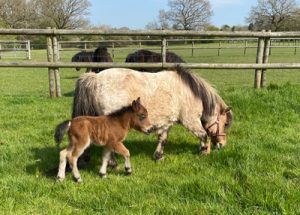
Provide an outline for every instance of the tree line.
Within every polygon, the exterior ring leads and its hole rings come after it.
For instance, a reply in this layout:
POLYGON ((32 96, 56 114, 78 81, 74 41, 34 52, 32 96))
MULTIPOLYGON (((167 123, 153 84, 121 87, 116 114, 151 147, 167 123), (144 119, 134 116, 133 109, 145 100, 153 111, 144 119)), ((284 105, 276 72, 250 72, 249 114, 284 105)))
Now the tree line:
MULTIPOLYGON (((234 31, 244 30, 259 31, 263 29, 275 31, 295 31, 300 30, 300 8, 297 0, 258 0, 256 5, 249 9, 249 14, 245 18, 246 25, 236 26, 225 25, 218 27, 211 25, 210 20, 213 14, 212 8, 209 0, 168 0, 168 10, 160 10, 156 19, 145 26, 146 29, 165 29, 188 30, 211 30, 234 31)), ((0 27, 5 28, 40 28, 53 27, 61 29, 92 28, 88 17, 91 4, 89 0, 0 0, 0 27)), ((112 27, 105 25, 100 26, 94 26, 94 28, 106 29, 112 27)))

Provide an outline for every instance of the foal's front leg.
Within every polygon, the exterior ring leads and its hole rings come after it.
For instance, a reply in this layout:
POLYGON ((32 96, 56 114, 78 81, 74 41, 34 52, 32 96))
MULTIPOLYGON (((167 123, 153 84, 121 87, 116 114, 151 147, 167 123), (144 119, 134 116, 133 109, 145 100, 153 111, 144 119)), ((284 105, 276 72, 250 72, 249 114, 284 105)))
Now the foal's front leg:
POLYGON ((123 156, 125 160, 125 173, 126 175, 130 175, 132 172, 132 170, 130 160, 130 154, 128 149, 124 146, 122 142, 118 143, 113 146, 114 151, 119 154, 123 156))

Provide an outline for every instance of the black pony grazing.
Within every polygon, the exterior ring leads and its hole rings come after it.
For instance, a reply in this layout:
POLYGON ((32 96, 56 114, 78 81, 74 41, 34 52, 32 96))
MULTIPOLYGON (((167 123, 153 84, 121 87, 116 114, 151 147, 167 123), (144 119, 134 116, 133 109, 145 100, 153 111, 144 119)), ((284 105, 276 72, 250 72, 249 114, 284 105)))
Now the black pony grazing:
MULTIPOLYGON (((158 62, 162 62, 162 55, 159 53, 154 52, 144 49, 140 49, 142 50, 138 50, 133 53, 127 55, 125 62, 137 62, 142 63, 146 62, 150 63, 158 62)), ((174 53, 172 52, 168 52, 167 50, 166 55, 166 62, 175 63, 186 63, 184 60, 174 53)), ((144 71, 150 72, 153 71, 153 72, 160 71, 160 69, 144 68, 140 68, 135 70, 144 71)))
MULTIPOLYGON (((113 62, 113 61, 109 53, 108 52, 106 47, 101 47, 97 48, 94 52, 93 58, 93 62, 113 62)), ((106 68, 93 68, 92 71, 96 73, 97 73, 105 69, 106 68)))
MULTIPOLYGON (((71 60, 73 62, 113 62, 111 57, 109 53, 108 52, 106 47, 98 47, 95 51, 89 52, 91 51, 82 51, 74 55, 71 60)), ((91 71, 97 73, 103 70, 103 68, 87 68, 86 72, 90 72, 91 71)), ((81 68, 76 68, 77 71, 81 70, 79 69, 81 68)))
MULTIPOLYGON (((71 62, 91 62, 93 61, 94 53, 95 52, 86 51, 82 51, 80 52, 79 52, 72 57, 71 62)), ((79 71, 80 69, 81 68, 76 68, 76 71, 79 71)))

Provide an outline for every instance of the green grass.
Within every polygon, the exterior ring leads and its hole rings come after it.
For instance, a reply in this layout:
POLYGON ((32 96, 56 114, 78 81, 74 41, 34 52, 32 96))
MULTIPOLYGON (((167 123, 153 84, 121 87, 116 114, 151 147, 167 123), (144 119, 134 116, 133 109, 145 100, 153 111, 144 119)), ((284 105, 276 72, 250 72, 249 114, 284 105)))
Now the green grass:
MULTIPOLYGON (((108 179, 102 180, 97 174, 100 166, 101 148, 93 147, 92 160, 85 168, 80 170, 84 184, 75 184, 69 172, 64 183, 57 183, 55 180, 59 149, 56 148, 53 138, 53 129, 59 122, 70 117, 74 84, 79 73, 71 69, 61 69, 61 82, 63 97, 56 99, 49 99, 48 73, 46 69, 30 69, 0 68, 0 214, 300 214, 300 165, 300 143, 300 117, 300 78, 297 70, 269 70, 267 74, 268 88, 261 90, 253 90, 254 70, 195 70, 194 72, 206 79, 215 86, 228 105, 233 106, 234 122, 228 133, 229 137, 228 145, 222 150, 213 152, 207 156, 197 154, 198 140, 181 126, 174 126, 171 130, 168 144, 165 149, 166 157, 162 162, 152 161, 152 155, 156 146, 156 135, 146 136, 134 131, 130 132, 125 144, 130 149, 133 168, 133 174, 128 177, 123 174, 123 160, 119 157, 120 170, 108 172, 108 179)), ((243 56, 241 50, 225 51, 219 58, 214 52, 197 51, 198 55, 191 59, 189 51, 179 53, 190 62, 254 62, 255 52, 243 56)), ((288 51, 280 53, 273 53, 270 60, 274 62, 299 62, 299 58, 288 51)), ((35 60, 42 61, 45 57, 43 51, 34 51, 35 60)), ((73 53, 65 53, 63 60, 68 61, 73 53)), ((125 60, 126 52, 118 56, 119 61, 125 60)), ((66 140, 61 146, 66 146, 66 140)))

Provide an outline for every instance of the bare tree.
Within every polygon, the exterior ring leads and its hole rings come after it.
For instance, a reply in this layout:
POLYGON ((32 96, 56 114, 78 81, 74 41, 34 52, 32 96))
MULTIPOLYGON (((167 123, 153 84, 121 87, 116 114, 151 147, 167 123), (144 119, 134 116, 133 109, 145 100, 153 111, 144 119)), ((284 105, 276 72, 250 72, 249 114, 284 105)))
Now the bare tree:
POLYGON ((245 19, 249 22, 253 24, 254 30, 262 30, 262 29, 275 31, 284 30, 287 23, 289 23, 293 20, 299 9, 299 7, 296 0, 258 0, 258 5, 251 9, 249 17, 245 19))
POLYGON ((55 27, 58 29, 69 29, 80 28, 84 27, 88 25, 88 21, 87 17, 88 13, 88 10, 90 6, 90 2, 87 0, 35 0, 36 5, 38 5, 38 12, 41 19, 40 26, 44 27, 48 26, 55 27))
POLYGON ((36 20, 35 7, 32 1, 16 0, 0 0, 0 18, 5 27, 12 28, 30 28, 33 24, 32 20, 36 20))
POLYGON ((161 10, 160 9, 158 19, 158 23, 156 22, 153 26, 159 25, 161 29, 166 29, 171 28, 181 30, 201 30, 208 26, 212 13, 210 4, 208 0, 169 0, 167 5, 171 8, 167 11, 161 10))

